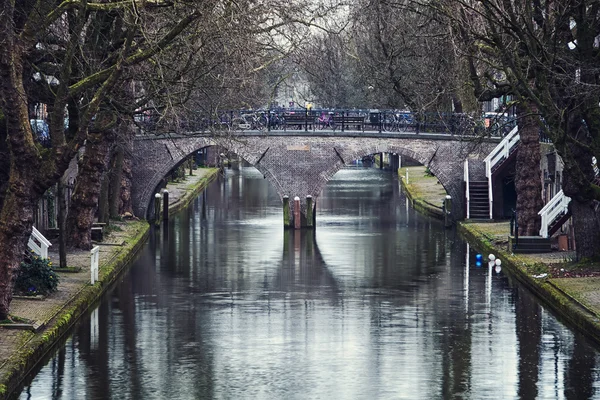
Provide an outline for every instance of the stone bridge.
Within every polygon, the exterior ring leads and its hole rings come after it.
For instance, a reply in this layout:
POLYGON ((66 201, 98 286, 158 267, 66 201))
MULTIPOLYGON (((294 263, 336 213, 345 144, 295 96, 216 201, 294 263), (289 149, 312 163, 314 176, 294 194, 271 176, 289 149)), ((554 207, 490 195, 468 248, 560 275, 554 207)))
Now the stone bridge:
POLYGON ((282 200, 287 196, 292 199, 297 196, 301 199, 302 218, 306 218, 306 199, 309 194, 316 204, 319 196, 329 179, 339 170, 353 161, 376 153, 394 153, 403 157, 410 157, 429 168, 453 199, 453 216, 457 219, 462 219, 464 215, 463 165, 466 158, 482 160, 498 143, 500 139, 481 139, 456 137, 445 134, 423 134, 356 132, 341 133, 288 131, 284 133, 261 133, 245 132, 219 136, 204 134, 165 137, 149 136, 139 136, 134 140, 133 185, 132 191, 134 210, 138 217, 152 218, 150 204, 164 177, 189 155, 205 147, 218 145, 240 156, 259 170, 276 189, 282 200))

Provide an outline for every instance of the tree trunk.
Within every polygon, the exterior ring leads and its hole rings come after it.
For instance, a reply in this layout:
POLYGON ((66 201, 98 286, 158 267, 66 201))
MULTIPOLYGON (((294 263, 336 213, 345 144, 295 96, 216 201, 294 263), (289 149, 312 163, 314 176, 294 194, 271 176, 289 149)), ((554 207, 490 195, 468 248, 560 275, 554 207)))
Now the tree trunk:
POLYGON ((541 158, 539 140, 539 126, 537 122, 537 112, 531 103, 526 106, 518 106, 517 113, 519 124, 519 128, 520 142, 516 159, 515 178, 515 187, 517 195, 516 207, 517 211, 519 230, 519 235, 524 236, 535 236, 539 235, 541 223, 538 213, 544 205, 541 197, 542 187, 540 165, 541 158))
POLYGON ((42 166, 42 160, 34 143, 29 121, 25 92, 22 81, 23 71, 22 54, 15 41, 12 25, 8 21, 12 21, 10 14, 0 19, 0 58, 0 106, 4 115, 5 126, 10 156, 10 172, 4 175, 8 185, 4 194, 0 217, 0 321, 8 317, 14 281, 14 275, 19 266, 25 252, 27 240, 32 231, 34 210, 40 197, 54 182, 36 182, 36 178, 46 172, 42 166))
POLYGON ((72 199, 68 217, 68 241, 70 246, 83 249, 91 249, 91 230, 98 203, 100 192, 102 176, 106 168, 106 162, 110 144, 109 132, 95 132, 88 134, 83 159, 80 165, 79 172, 76 185, 72 199))
POLYGON ((594 179, 594 174, 591 161, 592 156, 583 142, 584 146, 569 144, 561 150, 571 156, 564 159, 563 180, 563 192, 572 199, 569 205, 571 212, 578 260, 585 259, 600 259, 600 225, 597 201, 593 200, 593 194, 590 190, 590 181, 594 179))
POLYGON ((121 194, 123 178, 124 158, 124 150, 122 145, 117 145, 116 147, 112 165, 112 176, 109 189, 110 193, 109 207, 110 211, 110 217, 115 218, 119 217, 120 206, 122 201, 121 198, 121 194))
POLYGON ((9 182, 10 190, 7 191, 0 217, 0 258, 0 321, 8 317, 13 288, 15 273, 18 269, 21 261, 26 250, 27 242, 32 230, 35 206, 41 195, 34 190, 31 181, 29 170, 13 168, 9 182))
POLYGON ((65 194, 65 190, 66 182, 63 181, 64 177, 58 182, 57 197, 57 204, 58 210, 57 215, 59 235, 59 264, 60 268, 67 268, 66 251, 66 232, 66 216, 67 210, 65 194))
POLYGON ((119 214, 122 215, 126 213, 133 215, 133 206, 131 197, 132 183, 132 167, 133 163, 132 156, 133 138, 128 138, 128 146, 124 153, 123 166, 121 184, 120 205, 119 210, 119 214))
POLYGON ((600 226, 599 215, 597 209, 598 202, 594 201, 581 202, 576 199, 572 199, 569 206, 572 213, 572 220, 574 227, 574 234, 577 252, 577 260, 597 260, 600 255, 600 250, 599 246, 600 240, 600 226))
POLYGON ((109 188, 113 179, 113 173, 112 168, 106 173, 102 174, 101 181, 99 198, 98 205, 98 222, 107 223, 109 222, 110 211, 109 198, 109 188))

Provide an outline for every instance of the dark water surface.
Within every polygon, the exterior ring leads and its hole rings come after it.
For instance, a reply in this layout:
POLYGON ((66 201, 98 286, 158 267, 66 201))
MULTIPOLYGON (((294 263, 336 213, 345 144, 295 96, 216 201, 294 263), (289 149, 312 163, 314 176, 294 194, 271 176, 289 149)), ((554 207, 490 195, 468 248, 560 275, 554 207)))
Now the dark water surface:
POLYGON ((350 168, 337 173, 318 201, 316 232, 283 232, 281 204, 275 192, 255 169, 245 168, 240 172, 228 171, 225 178, 211 185, 190 208, 172 219, 169 232, 156 231, 129 272, 88 319, 82 320, 73 334, 23 390, 20 399, 436 399, 449 398, 482 399, 576 399, 599 398, 599 349, 561 324, 525 290, 488 266, 476 267, 474 252, 452 231, 445 230, 439 222, 415 213, 399 190, 397 181, 391 174, 374 169, 350 168))

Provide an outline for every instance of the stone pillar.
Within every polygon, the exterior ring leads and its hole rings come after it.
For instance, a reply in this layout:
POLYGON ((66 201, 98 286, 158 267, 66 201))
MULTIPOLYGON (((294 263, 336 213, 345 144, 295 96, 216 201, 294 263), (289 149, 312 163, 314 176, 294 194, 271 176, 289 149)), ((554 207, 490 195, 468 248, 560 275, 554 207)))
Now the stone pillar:
POLYGON ((302 226, 301 221, 301 216, 300 199, 297 195, 294 199, 294 228, 299 230, 302 226))
POLYGON ((290 215, 290 211, 289 196, 285 195, 284 197, 283 195, 283 215, 284 229, 289 229, 291 228, 290 215))
POLYGON ((313 215, 314 211, 313 206, 313 199, 311 195, 308 195, 306 199, 307 208, 306 211, 306 227, 309 228, 314 228, 313 221, 314 223, 314 219, 313 215))

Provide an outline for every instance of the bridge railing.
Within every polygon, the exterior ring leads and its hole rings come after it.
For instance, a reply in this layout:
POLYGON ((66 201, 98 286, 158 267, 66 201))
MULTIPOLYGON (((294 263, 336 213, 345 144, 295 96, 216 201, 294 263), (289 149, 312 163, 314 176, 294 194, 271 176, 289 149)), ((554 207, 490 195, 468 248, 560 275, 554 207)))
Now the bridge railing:
POLYGON ((161 120, 158 116, 146 115, 136 117, 137 124, 145 131, 162 130, 198 131, 203 132, 213 131, 276 130, 298 129, 315 131, 319 129, 326 129, 338 131, 353 130, 361 130, 385 132, 443 133, 460 136, 503 136, 503 131, 494 127, 485 127, 482 117, 464 113, 413 113, 409 111, 372 109, 314 109, 298 108, 292 109, 276 108, 268 110, 264 109, 254 110, 223 110, 210 114, 194 113, 176 122, 161 120))

